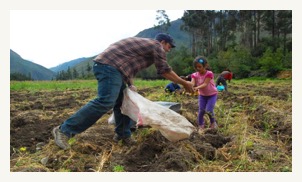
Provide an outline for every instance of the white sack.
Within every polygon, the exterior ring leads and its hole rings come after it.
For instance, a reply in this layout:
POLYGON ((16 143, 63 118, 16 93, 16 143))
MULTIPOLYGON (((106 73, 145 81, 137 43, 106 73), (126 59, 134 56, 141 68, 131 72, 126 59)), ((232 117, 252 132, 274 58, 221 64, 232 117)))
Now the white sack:
POLYGON ((161 105, 151 101, 145 98, 136 92, 130 90, 127 87, 124 91, 124 98, 123 103, 121 109, 122 113, 130 117, 132 120, 137 121, 137 125, 147 125, 159 130, 164 137, 173 142, 188 138, 195 129, 195 128, 186 118, 174 111, 161 105))
POLYGON ((108 119, 108 124, 110 124, 115 125, 115 121, 114 114, 113 112, 108 119))

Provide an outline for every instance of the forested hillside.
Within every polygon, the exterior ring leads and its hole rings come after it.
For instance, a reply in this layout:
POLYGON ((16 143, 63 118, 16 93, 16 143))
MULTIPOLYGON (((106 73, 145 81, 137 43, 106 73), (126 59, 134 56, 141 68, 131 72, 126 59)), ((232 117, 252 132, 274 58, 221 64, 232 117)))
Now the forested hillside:
POLYGON ((181 19, 177 19, 179 20, 172 21, 169 26, 166 30, 159 27, 158 28, 154 27, 151 27, 140 32, 135 36, 137 37, 154 38, 158 33, 165 32, 169 34, 173 37, 177 47, 176 49, 181 47, 184 46, 188 48, 191 46, 189 33, 181 29, 184 24, 184 23, 181 19))
POLYGON ((55 73, 48 69, 42 66, 27 60, 24 60, 22 57, 12 50, 10 50, 10 67, 11 79, 16 80, 50 80, 54 78, 55 74, 55 73))
POLYGON ((81 62, 87 59, 85 58, 77 58, 79 59, 72 60, 61 64, 54 67, 50 68, 49 69, 57 73, 63 70, 67 70, 69 68, 67 67, 72 67, 81 62))
MULTIPOLYGON (((292 64, 292 11, 288 10, 222 10, 218 11, 210 10, 187 10, 181 19, 182 23, 178 28, 190 36, 186 40, 190 45, 181 44, 185 46, 178 46, 168 54, 168 61, 176 73, 180 75, 186 75, 194 72, 192 65, 193 60, 197 55, 202 55, 208 58, 211 68, 214 73, 219 73, 226 69, 230 69, 237 78, 245 78, 253 76, 274 77, 282 70, 291 70, 292 64)), ((159 78, 154 67, 152 67, 143 71, 138 75, 143 78, 159 78)), ((159 29, 175 36, 174 29, 159 29)), ((170 23, 168 18, 165 23, 161 25, 166 28, 170 23)), ((146 35, 141 33, 139 35, 146 35)))
POLYGON ((68 66, 66 70, 66 68, 61 70, 62 71, 57 72, 56 79, 57 80, 63 80, 82 79, 89 79, 93 78, 92 69, 93 61, 92 61, 95 57, 94 55, 93 57, 85 58, 81 58, 81 61, 73 66, 68 66))

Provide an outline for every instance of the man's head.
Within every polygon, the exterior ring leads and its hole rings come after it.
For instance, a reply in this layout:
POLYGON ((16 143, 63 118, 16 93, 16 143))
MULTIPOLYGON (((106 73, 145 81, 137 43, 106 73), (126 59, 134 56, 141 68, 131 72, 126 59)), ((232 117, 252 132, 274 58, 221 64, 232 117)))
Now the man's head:
POLYGON ((164 49, 168 52, 170 50, 171 47, 172 48, 176 47, 173 39, 170 35, 164 33, 160 33, 156 35, 155 40, 156 40, 163 44, 164 49), (169 44, 169 46, 166 45, 169 44), (165 49, 169 49, 169 50, 167 50, 165 49), (168 47, 170 46, 170 48, 168 47))

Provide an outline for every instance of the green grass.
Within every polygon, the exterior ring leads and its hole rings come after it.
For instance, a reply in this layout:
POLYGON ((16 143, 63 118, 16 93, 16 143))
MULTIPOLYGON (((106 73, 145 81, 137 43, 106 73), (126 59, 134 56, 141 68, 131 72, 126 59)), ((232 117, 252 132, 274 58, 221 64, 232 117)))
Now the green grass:
POLYGON ((124 166, 118 165, 116 167, 115 165, 113 171, 116 172, 125 172, 124 166))
POLYGON ((157 87, 159 86, 164 87, 169 83, 172 81, 170 81, 165 79, 161 80, 147 80, 135 79, 134 81, 134 85, 139 88, 157 87))
MULTIPOLYGON (((95 80, 70 80, 66 81, 11 81, 10 84, 10 90, 13 91, 22 91, 20 90, 35 91, 47 90, 49 91, 56 90, 77 89, 96 89, 97 87, 97 81, 95 80)), ((167 80, 152 80, 154 81, 136 79, 134 83, 136 87, 140 88, 144 88, 162 86, 164 87, 166 85, 171 81, 167 80)))
POLYGON ((53 90, 57 90, 76 89, 91 88, 96 89, 97 84, 96 80, 70 80, 68 81, 11 81, 10 84, 10 90, 13 91, 17 91, 26 90, 30 91, 53 90))
MULTIPOLYGON (((20 90, 35 91, 47 90, 50 91, 55 90, 78 89, 96 89, 97 87, 97 81, 95 80, 70 80, 66 81, 11 81, 10 84, 10 90, 13 91, 22 91, 20 90)), ((159 80, 147 80, 135 79, 134 81, 134 85, 138 88, 162 87, 163 89, 170 81, 165 79, 159 80)), ((264 84, 273 83, 287 83, 288 81, 289 80, 279 79, 257 79, 247 78, 249 79, 232 80, 230 84, 234 83, 235 85, 239 85, 247 83, 253 84, 257 84, 266 83, 264 84)))

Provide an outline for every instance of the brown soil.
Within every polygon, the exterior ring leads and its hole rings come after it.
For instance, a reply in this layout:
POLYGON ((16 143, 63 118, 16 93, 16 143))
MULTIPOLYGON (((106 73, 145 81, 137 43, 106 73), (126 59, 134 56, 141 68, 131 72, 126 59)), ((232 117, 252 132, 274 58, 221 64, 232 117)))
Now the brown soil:
MULTIPOLYGON (((197 171, 196 166, 202 161, 229 160, 227 156, 222 154, 225 146, 231 145, 235 136, 224 136, 217 130, 206 130, 203 136, 194 132, 189 139, 176 142, 170 142, 157 131, 150 128, 145 128, 137 129, 133 134, 133 138, 137 140, 137 144, 130 146, 126 146, 120 143, 117 144, 112 141, 114 127, 106 122, 111 113, 107 114, 94 125, 84 132, 75 137, 76 141, 68 151, 62 151, 55 145, 51 133, 52 129, 66 119, 88 101, 95 96, 95 91, 91 90, 67 90, 65 91, 47 91, 31 93, 27 91, 17 92, 11 91, 10 97, 11 107, 10 139, 11 171, 59 171, 63 168, 69 171, 116 171, 115 166, 123 166, 125 171, 147 172, 164 171, 197 171), (29 166, 20 162, 20 156, 22 156, 21 147, 26 147, 27 154, 22 157, 29 156, 32 159, 26 160, 38 164, 29 166), (42 163, 43 160, 47 161, 42 165, 37 165, 42 163)), ((275 133, 282 133, 281 139, 290 141, 290 145, 287 152, 291 153, 291 126, 280 122, 286 117, 284 113, 272 114, 275 133)), ((182 96, 188 98, 182 100, 182 109, 180 113, 188 119, 195 126, 196 113, 198 109, 197 98, 190 96, 182 96)), ((247 105, 252 102, 252 98, 248 95, 230 93, 220 93, 219 98, 224 100, 226 106, 231 107, 238 103, 247 105)), ((260 107, 255 110, 246 109, 245 112, 255 117, 248 118, 249 122, 254 122, 254 127, 259 130, 264 130, 263 122, 258 122, 262 120, 263 114, 268 112, 266 107, 260 107)), ((287 89, 275 89, 277 92, 271 92, 269 88, 260 88, 254 92, 258 94, 265 95, 275 99, 282 100, 287 100, 291 88, 287 87, 287 89)), ((149 88, 144 90, 138 92, 144 96, 153 91, 149 88)), ((254 151, 250 156, 256 159, 260 154, 254 151)), ((218 118, 219 127, 224 127, 224 123, 220 123, 218 118)), ((246 89, 255 87, 252 85, 248 85, 246 89)), ((237 89, 235 85, 229 89, 237 89)))
POLYGON ((283 70, 285 71, 281 71, 277 74, 277 78, 282 79, 288 78, 292 78, 292 70, 283 70))

